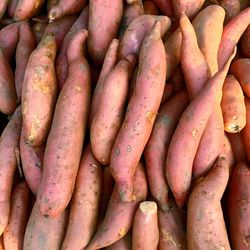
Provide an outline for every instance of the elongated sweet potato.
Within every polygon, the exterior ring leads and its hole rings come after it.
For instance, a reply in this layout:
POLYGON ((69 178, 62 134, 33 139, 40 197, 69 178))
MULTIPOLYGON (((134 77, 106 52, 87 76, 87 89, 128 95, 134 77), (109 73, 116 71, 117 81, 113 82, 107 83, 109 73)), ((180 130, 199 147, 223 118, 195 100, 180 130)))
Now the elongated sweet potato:
POLYGON ((88 42, 88 50, 92 60, 97 65, 102 65, 107 50, 112 40, 116 37, 122 17, 123 7, 123 0, 113 0, 109 1, 105 0, 90 0, 89 5, 89 18, 88 29, 89 33, 88 42))
POLYGON ((230 247, 226 229, 222 210, 220 201, 227 185, 228 180, 229 176, 229 168, 227 164, 227 160, 221 156, 217 162, 215 166, 209 173, 194 189, 191 194, 188 205, 187 222, 187 235, 188 249, 192 250, 207 249, 221 249, 230 250, 230 247))
POLYGON ((154 202, 150 201, 146 201, 141 203, 135 215, 134 219, 132 235, 132 249, 135 250, 143 249, 144 250, 156 250, 158 245, 159 239, 158 219, 157 216, 157 204, 154 202))
POLYGON ((165 174, 166 154, 167 156, 168 147, 175 129, 181 116, 181 115, 188 104, 188 97, 186 92, 182 91, 171 98, 170 100, 163 104, 159 110, 153 129, 144 151, 144 155, 146 163, 146 167, 150 190, 152 195, 157 202, 161 210, 166 211, 168 208, 168 186, 165 174))
POLYGON ((10 215, 8 224, 5 230, 3 235, 4 241, 4 245, 6 250, 11 250, 15 249, 17 250, 22 249, 26 225, 28 221, 29 215, 29 210, 30 193, 29 189, 26 183, 24 182, 20 182, 15 188, 12 194, 10 215))
POLYGON ((22 99, 23 132, 25 142, 26 142, 33 146, 42 146, 46 140, 51 125, 57 90, 57 85, 54 64, 57 48, 55 38, 52 34, 49 33, 43 37, 37 48, 33 51, 29 58, 25 73, 23 82, 22 99))
POLYGON ((158 249, 161 250, 186 250, 187 248, 186 229, 186 217, 184 213, 180 212, 176 205, 172 199, 173 198, 169 198, 168 201, 168 208, 164 213, 162 210, 158 210, 158 219, 160 236, 159 240, 158 249))
POLYGON ((173 7, 172 1, 170 0, 152 0, 161 11, 163 14, 171 18, 175 17, 174 16, 173 7))
POLYGON ((173 7, 176 19, 177 18, 179 18, 183 12, 191 19, 193 19, 199 11, 200 10, 202 6, 205 1, 206 0, 174 0, 173 2, 172 0, 173 6, 173 7))
POLYGON ((247 97, 245 97, 246 114, 246 125, 244 129, 242 131, 242 136, 246 152, 248 160, 249 162, 250 160, 250 99, 247 97))
POLYGON ((91 125, 99 105, 101 94, 102 96, 102 91, 104 83, 107 77, 115 65, 117 60, 117 54, 119 42, 117 39, 113 39, 107 51, 99 77, 99 78, 94 91, 91 102, 91 105, 89 117, 89 127, 91 127, 91 125))
POLYGON ((129 81, 133 71, 134 66, 136 61, 134 55, 130 55, 118 62, 117 64, 108 76, 104 84, 101 97, 100 98, 99 105, 92 123, 90 134, 91 146, 93 153, 98 161, 105 165, 109 164, 111 152, 114 142, 122 124, 124 116, 124 111, 128 93, 129 87, 129 81))
POLYGON ((15 80, 15 84, 17 96, 17 101, 20 102, 22 93, 22 88, 24 76, 29 57, 32 52, 35 48, 36 44, 35 37, 32 31, 28 22, 22 22, 19 27, 19 41, 17 45, 16 52, 16 59, 15 80))
POLYGON ((85 0, 70 0, 72 1, 64 0, 58 0, 56 4, 52 6, 49 12, 49 19, 52 21, 56 19, 62 18, 63 16, 75 14, 81 11, 84 6, 86 5, 87 1, 85 0))
POLYGON ((236 44, 237 44, 242 35, 250 23, 250 7, 248 7, 236 16, 224 27, 222 36, 218 52, 218 57, 217 55, 219 69, 221 69, 228 59, 232 53, 236 44))
POLYGON ((30 216, 28 222, 25 233, 23 249, 28 250, 32 250, 36 249, 43 250, 60 250, 64 235, 67 224, 68 210, 64 210, 60 215, 54 218, 49 218, 44 216, 40 211, 39 206, 37 200, 34 205, 30 216))
POLYGON ((164 89, 166 74, 166 66, 164 46, 161 37, 161 24, 157 21, 150 33, 146 36, 141 49, 139 63, 139 69, 136 83, 135 90, 129 102, 124 120, 121 128, 119 132, 112 150, 110 164, 112 174, 117 184, 122 201, 127 201, 131 200, 133 192, 133 183, 134 173, 150 135, 160 104, 164 89))
POLYGON ((10 211, 10 207, 11 191, 14 178, 14 174, 17 166, 17 160, 15 154, 15 148, 19 146, 20 137, 21 129, 21 111, 20 107, 18 107, 3 132, 1 136, 0 147, 0 190, 1 194, 0 205, 0 236, 4 231, 8 222, 10 211))
POLYGON ((203 54, 209 66, 212 77, 218 70, 218 65, 217 56, 223 30, 223 24, 225 16, 225 12, 223 8, 217 5, 212 5, 207 7, 199 13, 193 21, 193 25, 195 30, 199 47, 203 54))
POLYGON ((4 50, 0 48, 0 76, 1 74, 0 83, 0 111, 3 113, 8 115, 11 114, 15 111, 17 104, 17 100, 13 73, 11 67, 9 63, 6 59, 4 55, 4 50))
POLYGON ((198 146, 212 112, 216 104, 220 103, 222 95, 222 86, 232 59, 235 57, 236 49, 228 61, 222 69, 212 77, 202 90, 190 104, 184 112, 174 133, 170 143, 166 163, 166 174, 168 183, 175 197, 177 205, 182 208, 188 198, 191 180, 193 163, 198 146))
POLYGON ((235 77, 239 82, 242 88, 246 95, 250 98, 250 84, 249 86, 250 80, 250 76, 249 72, 250 66, 250 59, 246 58, 241 58, 234 61, 231 66, 230 73, 234 75, 235 77))
POLYGON ((124 237, 117 241, 113 244, 105 248, 105 250, 131 250, 132 248, 132 236, 130 230, 124 237))
POLYGON ((88 25, 88 6, 86 6, 81 13, 68 32, 64 38, 59 49, 56 59, 56 63, 55 64, 59 89, 61 90, 66 79, 68 75, 68 68, 67 51, 70 41, 75 34, 82 29, 87 29, 88 25))
POLYGON ((145 200, 147 195, 147 185, 145 173, 141 162, 137 167, 135 174, 134 183, 134 197, 133 201, 129 202, 125 202, 121 201, 119 192, 117 186, 115 186, 108 206, 106 215, 103 222, 97 231, 94 237, 91 241, 85 250, 92 250, 102 248, 110 245, 114 243, 126 235, 126 234, 132 226, 133 222, 133 218, 139 205, 139 203, 145 200))
POLYGON ((73 196, 71 200, 70 206, 69 221, 66 234, 62 246, 62 250, 84 249, 87 245, 95 232, 97 221, 98 215, 98 211, 101 194, 102 182, 102 170, 100 165, 97 161, 92 154, 90 145, 84 150, 79 168, 77 178, 73 196), (80 220, 84 217, 83 221, 80 220))
POLYGON ((222 110, 223 114, 224 126, 225 131, 229 132, 230 133, 235 133, 239 132, 245 127, 246 123, 246 109, 244 101, 244 95, 241 87, 239 83, 232 74, 226 78, 226 79, 223 85, 223 95, 221 105, 222 110))
POLYGON ((22 167, 23 173, 25 177, 26 182, 33 194, 37 194, 38 188, 40 184, 42 176, 42 164, 44 152, 44 148, 45 148, 43 145, 39 147, 33 147, 26 143, 24 139, 23 133, 21 133, 20 146, 20 152, 22 167))
POLYGON ((122 18, 119 30, 118 37, 121 38, 129 25, 133 20, 139 16, 144 14, 144 9, 143 5, 142 0, 138 0, 131 4, 127 4, 125 5, 122 18))
POLYGON ((33 15, 37 13, 37 12, 41 7, 45 0, 19 0, 17 3, 14 14, 14 20, 17 21, 22 21, 31 18, 33 15))
POLYGON ((152 29, 156 21, 159 21, 161 24, 161 32, 160 36, 162 37, 169 28, 170 28, 171 22, 169 18, 165 16, 143 15, 141 15, 133 20, 129 25, 124 34, 120 42, 118 52, 118 58, 120 59, 124 58, 130 54, 134 54, 138 56, 140 52, 141 47, 145 37, 152 29))
POLYGON ((64 39, 74 22, 76 21, 77 17, 76 15, 72 15, 70 16, 66 16, 54 21, 54 22, 48 24, 44 32, 44 36, 45 36, 50 33, 51 33, 55 36, 56 44, 57 42, 57 47, 59 48, 64 39))
POLYGON ((243 139, 241 134, 240 133, 236 133, 232 134, 233 133, 227 133, 227 136, 231 144, 234 156, 235 159, 237 163, 243 161, 245 161, 246 163, 247 159, 246 150, 243 143, 243 139))
POLYGON ((56 106, 51 129, 49 133, 44 156, 42 181, 39 189, 38 200, 42 214, 50 216, 57 216, 67 207, 72 195, 74 187, 81 156, 87 122, 90 99, 90 71, 88 63, 83 54, 83 46, 88 34, 86 30, 81 30, 73 37, 69 46, 67 54, 69 65, 69 75, 58 98, 56 106), (71 157, 64 157, 67 155, 71 157))
POLYGON ((0 3, 0 20, 1 20, 5 13, 8 5, 9 4, 9 0, 2 0, 0 3))
POLYGON ((227 208, 229 223, 229 231, 231 243, 233 249, 238 249, 245 250, 249 249, 249 240, 250 216, 249 218, 250 212, 250 202, 249 198, 250 192, 250 188, 249 184, 250 180, 250 173, 249 166, 244 162, 239 162, 235 167, 232 174, 229 182, 228 199, 228 204, 227 208))
POLYGON ((12 19, 14 17, 14 13, 18 2, 18 0, 9 0, 8 9, 8 14, 12 19))

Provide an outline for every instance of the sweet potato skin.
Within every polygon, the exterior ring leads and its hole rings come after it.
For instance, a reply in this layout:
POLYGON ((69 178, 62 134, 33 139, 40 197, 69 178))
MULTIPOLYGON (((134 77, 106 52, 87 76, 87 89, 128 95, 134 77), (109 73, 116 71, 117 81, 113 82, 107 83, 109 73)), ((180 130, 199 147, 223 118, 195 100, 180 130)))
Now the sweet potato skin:
POLYGON ((57 48, 55 39, 52 34, 46 34, 43 38, 36 49, 32 53, 29 58, 24 77, 22 93, 22 105, 23 127, 24 140, 32 146, 41 146, 46 140, 49 130, 51 124, 54 107, 56 99, 57 87, 54 64, 57 48))
POLYGON ((94 157, 91 151, 90 145, 84 150, 80 164, 76 181, 74 192, 70 204, 69 222, 67 227, 67 231, 63 242, 62 249, 65 250, 84 249, 87 245, 92 237, 95 231, 97 222, 99 207, 100 200, 101 196, 102 180, 102 169, 100 164, 94 157), (79 223, 82 219, 84 215, 85 219, 80 223, 79 223))
POLYGON ((124 237, 117 241, 113 244, 105 248, 105 250, 131 250, 132 248, 132 236, 130 230, 124 237))
POLYGON ((164 15, 169 16, 171 18, 175 17, 174 16, 172 1, 170 0, 152 0, 161 11, 164 15))
POLYGON ((14 13, 18 2, 18 0, 9 0, 8 9, 8 14, 12 19, 14 17, 14 13))
POLYGON ((240 41, 240 45, 243 53, 245 57, 249 58, 250 56, 250 28, 248 25, 248 27, 244 33, 240 41))
POLYGON ((139 73, 137 77, 135 90, 129 102, 124 120, 113 147, 111 155, 110 165, 112 174, 117 184, 122 200, 127 201, 131 199, 133 191, 133 179, 136 167, 137 166, 150 135, 160 104, 164 89, 166 74, 166 66, 164 45, 161 39, 161 23, 157 21, 154 27, 144 41, 141 49, 139 63, 139 73), (158 56, 154 57, 156 53, 158 56))
POLYGON ((15 148, 19 146, 22 118, 21 120, 21 110, 19 106, 14 113, 11 119, 1 135, 0 148, 0 190, 1 194, 0 207, 0 236, 4 231, 8 222, 10 211, 10 207, 11 191, 14 178, 14 174, 17 166, 17 162, 15 154, 15 148))
POLYGON ((91 58, 96 65, 101 65, 103 61, 108 47, 112 40, 115 38, 118 31, 122 16, 123 8, 123 0, 113 0, 109 1, 105 0, 90 0, 89 5, 89 18, 88 29, 89 33, 88 42, 88 48, 91 58))
POLYGON ((4 245, 6 250, 16 249, 17 250, 21 250, 23 246, 23 243, 25 230, 29 215, 30 197, 30 192, 28 187, 26 183, 24 182, 20 182, 22 183, 17 184, 12 194, 11 203, 11 208, 9 221, 7 226, 3 235, 4 241, 4 245))
POLYGON ((178 122, 181 115, 188 104, 188 97, 186 91, 182 91, 174 96, 169 100, 163 104, 159 110, 153 129, 144 151, 144 155, 146 163, 146 169, 149 183, 149 187, 152 195, 157 202, 160 208, 164 211, 168 208, 168 186, 167 181, 165 175, 165 169, 166 157, 170 141, 178 122))
POLYGON ((45 250, 49 249, 52 250, 60 250, 64 235, 67 224, 68 210, 64 210, 60 215, 54 218, 49 218, 44 216, 40 211, 39 206, 37 202, 35 202, 30 216, 28 222, 25 233, 24 240, 23 249, 28 250, 32 250, 36 249, 45 250))
POLYGON ((71 198, 81 157, 82 149, 84 142, 85 133, 87 121, 90 99, 90 72, 89 65, 83 54, 83 45, 87 35, 87 30, 81 30, 73 38, 68 49, 69 75, 62 90, 58 98, 51 127, 48 138, 45 151, 43 165, 43 173, 41 185, 39 189, 38 200, 42 214, 50 216, 57 216, 66 208, 71 198), (72 157, 64 157, 69 154, 72 157))
POLYGON ((239 162, 235 167, 233 171, 229 182, 228 201, 228 207, 229 230, 231 243, 233 249, 240 249, 244 250, 249 248, 249 236, 250 220, 249 216, 250 212, 250 202, 249 198, 250 190, 249 183, 250 179, 250 175, 249 166, 244 162, 239 162))
POLYGON ((245 98, 246 114, 246 125, 242 132, 242 136, 244 145, 246 152, 248 160, 249 162, 250 160, 250 138, 249 140, 250 136, 250 99, 246 97, 245 98))
POLYGON ((0 20, 1 20, 6 11, 7 7, 9 3, 9 0, 2 0, 0 3, 0 20))
POLYGON ((159 11, 157 7, 154 3, 153 1, 147 0, 143 2, 144 10, 145 14, 154 15, 158 15, 159 13, 159 11))

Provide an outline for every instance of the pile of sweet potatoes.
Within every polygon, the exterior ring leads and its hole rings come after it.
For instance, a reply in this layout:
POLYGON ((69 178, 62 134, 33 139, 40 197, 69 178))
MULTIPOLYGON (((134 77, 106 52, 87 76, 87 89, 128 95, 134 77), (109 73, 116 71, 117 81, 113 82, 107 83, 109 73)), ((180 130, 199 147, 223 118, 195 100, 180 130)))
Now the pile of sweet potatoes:
POLYGON ((1 0, 0 6, 0 250, 93 250, 97 249, 118 250, 230 250, 241 250, 250 249, 250 3, 246 0, 50 0, 1 0))

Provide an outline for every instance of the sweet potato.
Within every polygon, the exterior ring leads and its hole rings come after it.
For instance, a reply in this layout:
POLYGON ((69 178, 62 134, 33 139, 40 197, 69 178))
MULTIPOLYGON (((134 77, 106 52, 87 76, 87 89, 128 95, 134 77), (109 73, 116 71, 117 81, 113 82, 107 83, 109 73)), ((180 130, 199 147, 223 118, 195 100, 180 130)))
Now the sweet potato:
POLYGON ((184 213, 180 212, 176 205, 172 199, 173 198, 169 198, 168 203, 168 209, 164 212, 160 210, 158 210, 158 219, 160 236, 159 241, 158 249, 161 250, 186 250, 187 248, 186 229, 186 217, 184 213))
POLYGON ((42 181, 39 189, 38 200, 42 214, 54 217, 60 214, 67 206, 71 198, 81 157, 82 149, 84 141, 86 127, 90 100, 90 71, 88 63, 83 54, 83 46, 88 34, 86 30, 81 30, 73 37, 68 48, 69 75, 58 98, 53 119, 52 126, 49 133, 44 156, 42 181), (64 157, 67 155, 71 157, 64 157))
POLYGON ((120 59, 124 58, 130 54, 134 54, 138 56, 140 52, 142 44, 146 35, 151 31, 156 21, 159 21, 161 24, 161 32, 160 36, 162 37, 169 28, 170 28, 171 22, 169 18, 165 16, 143 15, 141 15, 133 20, 129 25, 124 34, 120 42, 118 52, 118 58, 120 59))
POLYGON ((234 157, 236 161, 236 162, 247 161, 247 157, 245 147, 244 147, 242 135, 240 133, 236 133, 232 134, 233 133, 227 133, 227 136, 229 140, 232 147, 234 157))
POLYGON ((160 104, 164 89, 166 74, 166 66, 164 46, 161 37, 161 23, 157 21, 150 33, 145 38, 140 52, 139 65, 139 69, 136 83, 135 90, 129 102, 124 120, 113 147, 111 155, 110 165, 112 174, 117 184, 122 201, 127 201, 131 200, 133 192, 133 181, 135 170, 151 133, 153 126, 160 104))
POLYGON ((250 58, 250 26, 247 27, 249 28, 247 28, 242 36, 241 40, 240 41, 241 50, 242 50, 244 56, 248 58, 250 58))
POLYGON ((107 77, 115 65, 117 60, 117 54, 119 42, 117 39, 113 39, 107 51, 99 77, 99 78, 94 91, 91 102, 91 105, 89 117, 89 127, 91 127, 91 125, 99 105, 101 94, 102 96, 102 91, 104 83, 107 77))
POLYGON ((66 16, 54 21, 54 22, 48 24, 44 32, 44 36, 45 36, 50 33, 51 33, 55 36, 56 44, 57 42, 57 47, 59 48, 64 39, 74 22, 76 21, 77 17, 76 15, 71 15, 73 16, 66 16))
POLYGON ((106 215, 103 222, 97 231, 94 237, 91 241, 85 250, 92 250, 102 248, 110 245, 117 241, 126 235, 126 234, 132 226, 133 222, 133 219, 140 202, 145 201, 147 194, 147 185, 145 173, 142 164, 140 163, 137 168, 135 173, 134 184, 134 197, 133 201, 129 202, 125 202, 121 201, 119 192, 116 184, 115 186, 107 209, 106 215))
POLYGON ((249 140, 250 136, 250 99, 247 97, 245 97, 246 114, 246 124, 245 128, 242 131, 242 136, 246 152, 248 160, 249 162, 250 160, 250 138, 249 140))
POLYGON ((241 11, 249 6, 249 1, 247 0, 218 0, 218 3, 225 9, 226 13, 225 23, 227 23, 241 11))
POLYGON ((249 166, 244 162, 239 162, 235 167, 232 174, 229 182, 228 199, 228 204, 227 208, 229 225, 229 233, 232 246, 233 249, 238 249, 245 250, 249 249, 249 244, 250 212, 250 199, 249 201, 250 189, 249 183, 250 181, 250 173, 249 166))
POLYGON ((232 53, 236 44, 237 44, 240 38, 250 23, 250 7, 248 7, 236 16, 224 27, 222 36, 218 52, 218 57, 217 55, 219 69, 221 69, 232 53))
POLYGON ((20 137, 21 129, 21 111, 20 107, 18 107, 3 132, 1 136, 0 145, 0 190, 1 194, 0 205, 0 236, 3 233, 8 222, 10 211, 10 207, 11 191, 14 178, 14 174, 17 166, 17 161, 15 153, 15 148, 19 146, 20 137))
POLYGON ((158 15, 159 13, 159 11, 157 7, 154 3, 154 2, 150 0, 147 0, 143 2, 144 12, 145 14, 152 15, 158 15))
POLYGON ((5 250, 4 246, 3 237, 4 236, 0 236, 0 250, 5 250))
POLYGON ((17 101, 20 102, 22 93, 22 88, 24 76, 29 57, 32 52, 35 48, 36 44, 35 37, 32 31, 28 22, 22 22, 19 27, 19 41, 17 45, 16 52, 16 59, 15 80, 15 84, 17 96, 17 101))
POLYGON ((1 20, 5 13, 8 5, 9 4, 9 0, 2 0, 0 3, 0 20, 1 20))
POLYGON ((13 23, 0 30, 0 48, 2 48, 6 60, 10 62, 14 53, 15 52, 19 37, 19 23, 13 23))
POLYGON ((48 33, 47 35, 44 35, 38 46, 32 53, 29 58, 24 77, 22 92, 22 105, 23 127, 23 133, 25 142, 33 146, 41 146, 46 140, 51 124, 57 91, 56 75, 55 74, 54 62, 57 50, 55 38, 52 34, 48 33))
POLYGON ((219 6, 215 5, 211 5, 206 8, 199 13, 193 21, 193 25, 195 30, 199 47, 205 58, 210 69, 212 77, 218 70, 218 65, 217 56, 223 30, 223 24, 225 16, 225 12, 223 8, 219 6))
POLYGON ((72 1, 64 0, 58 0, 56 4, 52 6, 48 14, 51 21, 61 18, 67 15, 70 15, 75 14, 81 11, 86 4, 88 2, 85 0, 70 0, 72 1))
POLYGON ((88 6, 86 6, 81 13, 68 32, 64 38, 60 46, 56 59, 55 65, 59 89, 61 90, 66 79, 68 75, 68 68, 67 51, 70 41, 75 34, 82 29, 87 29, 88 25, 88 6))
POLYGON ((161 210, 165 211, 168 207, 167 201, 168 199, 168 186, 165 175, 165 171, 166 157, 170 141, 178 122, 181 115, 188 104, 188 97, 186 91, 182 91, 171 98, 170 100, 163 104, 159 110, 153 129, 144 151, 144 155, 146 163, 146 169, 149 183, 149 187, 152 195, 157 202, 161 210))
POLYGON ((222 110, 223 114, 224 126, 225 131, 226 131, 230 133, 237 133, 239 132, 245 127, 246 123, 246 108, 244 102, 244 95, 241 87, 239 83, 235 78, 233 75, 228 75, 230 76, 227 76, 225 81, 223 85, 223 95, 221 105, 222 110))
POLYGON ((152 0, 161 11, 163 14, 171 18, 175 17, 174 16, 173 7, 172 1, 170 0, 152 0))
POLYGON ((70 249, 68 250, 80 249, 84 249, 87 245, 95 232, 97 221, 99 204, 101 195, 102 181, 102 171, 101 166, 97 160, 93 156, 90 145, 84 150, 79 168, 74 191, 70 204, 69 222, 67 227, 67 231, 63 243, 62 250, 70 249), (84 220, 81 219, 84 217, 84 220))
POLYGON ((231 250, 229 242, 220 201, 227 185, 229 176, 229 168, 227 164, 227 160, 223 157, 219 157, 219 158, 215 166, 209 173, 193 190, 189 199, 187 217, 187 235, 188 249, 192 250, 207 249, 220 249, 231 250))
POLYGON ((124 7, 123 14, 119 30, 118 35, 119 38, 123 38, 122 37, 128 26, 133 20, 139 16, 144 14, 144 9, 143 5, 142 0, 140 0, 130 4, 126 4, 124 7))
POLYGON ((38 43, 40 42, 45 30, 47 26, 47 23, 36 22, 32 27, 32 30, 35 36, 37 44, 38 43))
POLYGON ((20 146, 20 152, 22 167, 23 173, 25 177, 26 182, 33 194, 37 194, 38 188, 40 184, 42 176, 42 164, 44 152, 44 146, 36 147, 35 148, 27 144, 24 139, 23 133, 21 133, 20 146))
POLYGON ((181 66, 190 100, 194 99, 194 98, 201 90, 210 77, 211 73, 209 67, 205 58, 199 48, 195 31, 187 16, 183 13, 180 17, 180 29, 182 34, 181 53, 181 66))
POLYGON ((230 175, 233 168, 235 165, 234 153, 233 152, 232 146, 228 138, 225 133, 223 142, 222 147, 220 153, 220 157, 222 157, 226 158, 227 164, 229 168, 229 171, 230 175))
POLYGON ((26 225, 29 217, 29 210, 30 192, 28 187, 26 183, 24 182, 20 182, 22 183, 17 184, 12 194, 11 201, 11 207, 9 221, 3 235, 4 241, 4 245, 6 250, 15 250, 13 249, 19 250, 23 249, 23 243, 26 225))
POLYGON ((89 34, 88 41, 88 50, 92 60, 96 65, 100 65, 103 63, 106 52, 112 40, 116 37, 120 24, 122 16, 123 8, 123 0, 114 0, 110 1, 104 0, 90 0, 89 5, 89 19, 88 28, 89 34))
POLYGON ((157 205, 155 202, 151 201, 147 201, 140 203, 140 205, 136 212, 134 219, 132 235, 132 249, 134 250, 139 249, 148 250, 156 250, 158 245, 159 239, 158 219, 157 216, 157 205))
POLYGON ((179 18, 183 12, 190 18, 188 19, 193 19, 199 11, 200 10, 202 6, 205 1, 206 0, 174 0, 176 1, 172 1, 173 5, 173 7, 176 19, 177 18, 179 18))
POLYGON ((17 3, 14 14, 14 20, 17 21, 23 21, 32 17, 33 15, 37 13, 37 12, 42 6, 45 0, 19 0, 17 3))
POLYGON ((98 220, 98 224, 102 222, 105 216, 109 202, 111 196, 113 191, 114 184, 114 180, 112 176, 111 171, 109 166, 105 166, 103 169, 102 180, 102 191, 100 204, 99 211, 98 220))
POLYGON ((249 72, 250 66, 250 59, 246 58, 241 58, 234 61, 231 66, 230 73, 234 75, 235 77, 239 82, 242 88, 246 95, 250 98, 250 76, 249 72))
POLYGON ((124 110, 126 103, 129 87, 129 81, 133 71, 134 66, 136 61, 134 55, 128 55, 127 57, 119 61, 112 71, 108 75, 102 90, 102 94, 100 98, 99 105, 92 123, 90 134, 91 145, 93 153, 98 161, 105 165, 109 164, 111 152, 114 142, 122 124, 124 116, 124 110))
POLYGON ((8 115, 13 113, 15 111, 17 104, 16 90, 15 89, 13 72, 9 63, 6 59, 4 55, 4 50, 0 48, 0 76, 1 74, 0 83, 0 111, 3 113, 8 115))
POLYGON ((67 224, 68 212, 67 210, 62 211, 58 217, 52 218, 45 217, 40 211, 39 206, 37 200, 34 205, 30 216, 28 222, 25 233, 23 249, 28 250, 32 250, 36 249, 43 250, 60 250, 64 235, 67 224))
POLYGON ((113 244, 105 248, 105 250, 131 250, 132 248, 132 236, 130 230, 124 237, 117 241, 113 244))
POLYGON ((184 112, 174 133, 169 146, 166 163, 166 174, 168 183, 175 197, 178 206, 182 207, 188 198, 191 180, 193 163, 200 140, 208 122, 212 112, 216 104, 220 103, 222 95, 222 86, 232 59, 235 57, 236 49, 228 61, 222 69, 212 77, 201 91, 190 104, 184 112))
POLYGON ((8 9, 8 14, 12 19, 14 17, 14 13, 18 2, 18 0, 9 0, 8 9))

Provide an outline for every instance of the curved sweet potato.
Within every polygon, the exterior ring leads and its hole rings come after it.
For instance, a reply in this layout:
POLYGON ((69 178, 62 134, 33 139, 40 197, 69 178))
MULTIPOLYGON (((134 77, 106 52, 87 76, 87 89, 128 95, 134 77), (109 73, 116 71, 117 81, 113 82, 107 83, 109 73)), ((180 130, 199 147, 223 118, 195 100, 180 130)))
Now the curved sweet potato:
POLYGON ((143 15, 141 15, 133 20, 129 25, 120 41, 118 52, 118 58, 120 59, 124 58, 130 54, 134 54, 137 56, 139 55, 141 47, 145 37, 152 29, 156 21, 159 21, 161 24, 161 32, 160 36, 162 37, 170 27, 171 26, 171 22, 169 18, 165 16, 143 15))
POLYGON ((81 160, 79 168, 73 195, 70 204, 69 220, 65 237, 62 246, 62 250, 73 250, 84 249, 87 245, 95 232, 97 221, 99 204, 101 196, 102 180, 102 170, 101 166, 92 154, 90 144, 84 151, 81 160), (83 215, 85 220, 82 221, 83 215))
POLYGON ((69 75, 58 98, 54 114, 51 128, 49 134, 44 155, 42 181, 38 194, 38 200, 42 214, 53 217, 58 215, 67 207, 72 195, 74 187, 81 156, 87 122, 90 99, 90 71, 88 63, 83 54, 83 45, 87 37, 87 30, 80 30, 73 38, 68 48, 69 75), (64 157, 67 155, 71 157, 64 157))
POLYGON ((17 184, 12 194, 11 203, 10 215, 8 224, 5 230, 3 235, 4 241, 4 245, 6 250, 10 250, 15 249, 17 250, 22 249, 26 225, 28 221, 29 215, 29 211, 30 192, 28 187, 26 183, 24 182, 20 182, 22 183, 17 184))
POLYGON ((10 207, 11 191, 14 178, 14 174, 17 166, 17 161, 15 153, 15 148, 19 146, 20 137, 21 131, 21 111, 20 107, 18 107, 1 135, 0 146, 0 190, 1 194, 0 205, 0 236, 4 231, 8 222, 10 211, 10 207))
POLYGON ((188 104, 188 97, 186 91, 182 91, 174 96, 168 101, 163 104, 159 110, 153 129, 144 151, 144 155, 146 163, 146 169, 149 183, 149 187, 152 195, 157 202, 160 208, 164 211, 168 208, 168 186, 167 181, 165 175, 165 171, 166 157, 170 141, 178 122, 181 115, 188 104))
POLYGON ((136 83, 135 90, 129 102, 124 120, 113 147, 111 155, 110 166, 112 174, 117 184, 122 201, 127 201, 131 200, 133 192, 133 183, 134 173, 150 135, 161 101, 164 89, 166 74, 166 66, 164 46, 161 37, 161 23, 157 21, 150 33, 146 36, 141 49, 139 63, 139 69, 136 83))
POLYGON ((227 160, 223 157, 220 157, 217 162, 215 166, 209 173, 193 190, 189 199, 187 217, 187 237, 188 249, 192 250, 211 249, 221 249, 230 250, 230 247, 220 201, 227 185, 229 176, 229 168, 227 164, 227 160))
POLYGON ((90 0, 89 5, 89 19, 88 28, 89 34, 88 41, 88 50, 91 58, 96 65, 102 65, 107 50, 112 40, 116 37, 120 24, 122 18, 123 6, 123 0, 112 0, 108 1, 104 0, 90 0))
POLYGON ((133 222, 133 219, 140 202, 145 201, 147 194, 147 185, 146 176, 141 162, 137 167, 135 174, 134 183, 134 197, 133 201, 129 202, 125 202, 121 201, 119 192, 117 186, 115 186, 110 200, 104 220, 101 225, 98 229, 95 235, 88 246, 87 246, 86 250, 92 250, 102 248, 110 245, 114 243, 126 235, 126 234, 132 226, 133 222))
POLYGON ((53 35, 49 33, 43 37, 37 48, 32 53, 29 58, 25 73, 23 82, 22 99, 23 133, 25 142, 26 142, 33 146, 42 146, 46 140, 50 127, 52 119, 57 91, 57 85, 54 64, 57 48, 55 39, 53 35))
POLYGON ((90 132, 90 137, 91 145, 93 153, 98 161, 105 165, 109 164, 111 152, 114 142, 122 124, 124 116, 124 111, 126 103, 129 87, 129 81, 133 71, 134 66, 136 61, 134 55, 130 55, 118 62, 117 64, 109 74, 104 84, 100 98, 99 105, 94 118, 92 124, 90 132))
POLYGON ((85 0, 70 0, 72 1, 64 0, 58 0, 55 5, 54 3, 53 5, 49 11, 49 19, 52 21, 63 17, 67 15, 70 15, 75 14, 81 11, 83 7, 87 4, 87 1, 85 0))

